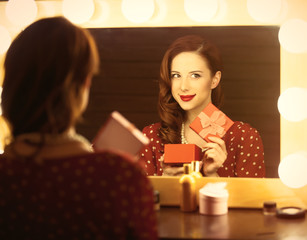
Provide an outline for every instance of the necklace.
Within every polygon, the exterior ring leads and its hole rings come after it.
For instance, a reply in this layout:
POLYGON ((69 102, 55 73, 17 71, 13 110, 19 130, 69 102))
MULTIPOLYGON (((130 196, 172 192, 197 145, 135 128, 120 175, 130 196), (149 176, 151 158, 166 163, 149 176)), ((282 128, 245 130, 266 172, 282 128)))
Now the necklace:
POLYGON ((184 130, 184 123, 182 123, 181 132, 181 143, 184 144, 188 144, 188 142, 185 137, 184 130))

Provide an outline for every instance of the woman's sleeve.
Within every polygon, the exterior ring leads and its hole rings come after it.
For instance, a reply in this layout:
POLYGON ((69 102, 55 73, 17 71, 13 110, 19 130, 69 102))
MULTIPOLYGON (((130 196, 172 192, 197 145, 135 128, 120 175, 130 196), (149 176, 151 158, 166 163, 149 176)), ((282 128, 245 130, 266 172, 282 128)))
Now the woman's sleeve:
POLYGON ((237 147, 238 147, 236 163, 236 173, 237 177, 256 177, 260 178, 265 177, 264 153, 262 140, 259 132, 248 124, 244 124, 241 128, 238 129, 238 143, 237 147))
POLYGON ((156 175, 157 171, 156 166, 156 157, 154 153, 155 146, 153 145, 155 138, 153 129, 153 125, 152 125, 145 127, 143 130, 143 134, 148 137, 150 141, 149 145, 145 146, 140 152, 140 162, 142 166, 147 174, 148 175, 156 175))

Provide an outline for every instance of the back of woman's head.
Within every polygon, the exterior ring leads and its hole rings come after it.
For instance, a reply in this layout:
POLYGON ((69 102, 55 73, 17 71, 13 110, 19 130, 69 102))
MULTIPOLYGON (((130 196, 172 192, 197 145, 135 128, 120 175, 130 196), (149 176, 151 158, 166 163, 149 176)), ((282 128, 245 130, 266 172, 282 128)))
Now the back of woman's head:
POLYGON ((81 90, 84 86, 86 78, 95 72, 98 67, 98 56, 95 44, 93 39, 87 31, 76 26, 71 23, 63 17, 53 17, 39 20, 28 27, 15 38, 7 52, 4 67, 5 72, 2 96, 2 102, 3 116, 11 123, 14 136, 24 133, 34 132, 55 133, 62 133, 75 123, 81 113, 81 90))
MULTIPOLYGON (((160 70, 159 89, 160 87, 159 98, 159 103, 158 108, 161 120, 162 120, 162 129, 161 134, 165 141, 173 143, 178 142, 180 137, 178 132, 182 122, 185 120, 185 112, 180 107, 173 97, 171 91, 171 65, 174 58, 179 54, 183 52, 195 52, 203 57, 204 61, 206 61, 213 77, 217 71, 222 71, 222 61, 220 53, 217 47, 210 41, 198 35, 188 35, 176 39, 169 47, 165 53, 161 65, 160 70)), ((222 103, 222 93, 220 83, 212 92, 211 99, 212 97, 212 103, 218 107, 220 107, 222 103)))

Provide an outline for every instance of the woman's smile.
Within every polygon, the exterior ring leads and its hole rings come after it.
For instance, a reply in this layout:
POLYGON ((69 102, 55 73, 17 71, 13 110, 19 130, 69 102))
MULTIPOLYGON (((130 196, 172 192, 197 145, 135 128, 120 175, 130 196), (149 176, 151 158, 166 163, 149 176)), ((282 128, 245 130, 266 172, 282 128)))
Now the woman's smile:
POLYGON ((192 95, 180 95, 181 100, 185 102, 191 101, 196 95, 196 94, 192 95))

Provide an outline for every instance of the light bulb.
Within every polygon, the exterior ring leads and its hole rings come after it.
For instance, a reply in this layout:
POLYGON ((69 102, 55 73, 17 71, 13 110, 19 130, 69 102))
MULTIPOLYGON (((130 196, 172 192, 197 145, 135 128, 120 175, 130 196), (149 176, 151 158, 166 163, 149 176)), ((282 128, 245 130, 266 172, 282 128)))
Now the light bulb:
POLYGON ((278 34, 278 38, 281 45, 284 49, 292 53, 306 53, 307 51, 307 22, 303 20, 299 19, 291 19, 282 24, 281 26, 278 34))
POLYGON ((299 152, 298 152, 291 154, 290 154, 283 158, 279 165, 278 169, 278 173, 281 181, 287 186, 293 188, 299 188, 304 186, 307 185, 307 176, 305 170, 306 172, 307 166, 307 152, 303 151, 299 152))
POLYGON ((219 9, 219 5, 218 0, 185 0, 184 3, 184 9, 188 17, 193 20, 199 22, 204 22, 212 20, 217 14, 217 13, 219 9))
POLYGON ((90 19, 94 13, 95 7, 93 0, 63 0, 63 4, 62 7, 64 16, 70 20, 72 22, 76 24, 81 24, 86 22, 90 20, 90 19))
POLYGON ((282 12, 283 0, 268 0, 270 1, 264 0, 247 0, 247 8, 248 12, 253 19, 260 22, 270 22, 276 20, 277 20, 281 13, 282 12))
POLYGON ((9 0, 6 5, 5 11, 6 13, 7 18, 14 24, 18 26, 25 27, 32 23, 35 19, 37 15, 37 6, 34 0, 9 0))
POLYGON ((287 120, 293 122, 298 122, 304 120, 307 116, 307 89, 303 88, 293 87, 286 90, 279 96, 277 106, 278 104, 278 109, 281 115, 287 120))
POLYGON ((122 0, 122 3, 121 8, 124 16, 131 22, 136 23, 140 23, 148 21, 153 15, 154 14, 155 6, 154 0, 122 0))

